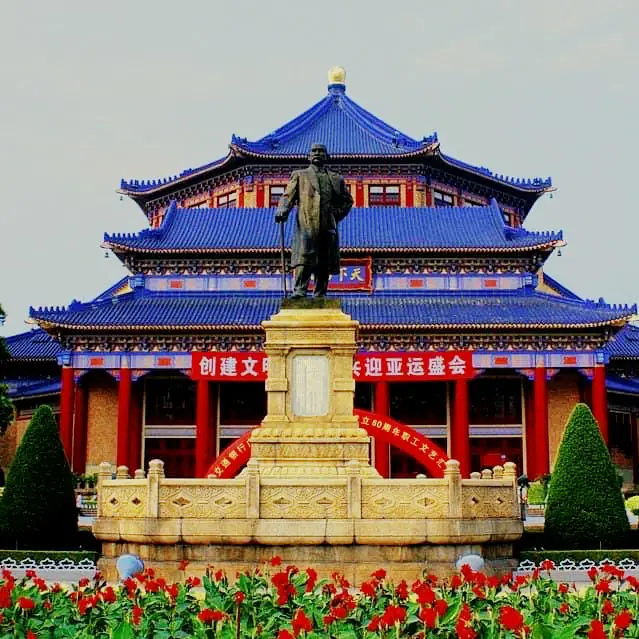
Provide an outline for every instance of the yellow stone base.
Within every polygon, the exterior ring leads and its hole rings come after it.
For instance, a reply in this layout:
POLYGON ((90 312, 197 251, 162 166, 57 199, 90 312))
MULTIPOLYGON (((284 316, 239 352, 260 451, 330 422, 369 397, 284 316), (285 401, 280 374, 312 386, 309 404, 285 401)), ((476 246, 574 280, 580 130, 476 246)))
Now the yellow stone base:
POLYGON ((456 573, 455 564, 458 558, 471 553, 481 555, 485 561, 485 573, 502 575, 513 570, 517 563, 513 556, 513 547, 510 543, 400 546, 378 545, 366 546, 357 545, 343 546, 318 545, 268 546, 258 544, 244 545, 170 545, 164 546, 129 543, 103 543, 103 554, 98 566, 108 581, 118 581, 115 561, 120 554, 132 553, 141 557, 147 567, 151 567, 162 577, 170 581, 182 580, 186 576, 192 575, 201 577, 210 566, 215 570, 223 569, 232 581, 239 572, 252 571, 263 566, 274 556, 281 557, 283 565, 295 565, 301 570, 311 567, 317 570, 320 578, 329 578, 333 572, 340 571, 355 587, 368 579, 373 571, 384 567, 393 583, 397 583, 403 579, 410 583, 423 576, 424 571, 436 574, 440 579, 456 573), (178 570, 181 560, 190 560, 185 573, 178 570))

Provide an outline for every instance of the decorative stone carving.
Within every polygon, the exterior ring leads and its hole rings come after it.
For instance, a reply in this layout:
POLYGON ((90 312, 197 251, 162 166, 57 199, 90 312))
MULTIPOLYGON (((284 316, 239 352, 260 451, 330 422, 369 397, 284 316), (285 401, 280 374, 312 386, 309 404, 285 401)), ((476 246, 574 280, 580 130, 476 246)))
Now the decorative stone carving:
POLYGON ((347 487, 345 482, 343 485, 311 485, 297 486, 293 485, 273 486, 262 486, 260 496, 260 517, 266 519, 344 519, 348 517, 347 506, 347 487))
POLYGON ((440 519, 446 517, 448 506, 448 483, 442 480, 434 480, 424 485, 416 485, 415 481, 408 485, 401 480, 396 480, 403 483, 393 485, 386 481, 379 481, 363 482, 362 489, 362 518, 367 519, 416 519, 429 518, 440 519), (437 481, 441 484, 431 485, 437 481))

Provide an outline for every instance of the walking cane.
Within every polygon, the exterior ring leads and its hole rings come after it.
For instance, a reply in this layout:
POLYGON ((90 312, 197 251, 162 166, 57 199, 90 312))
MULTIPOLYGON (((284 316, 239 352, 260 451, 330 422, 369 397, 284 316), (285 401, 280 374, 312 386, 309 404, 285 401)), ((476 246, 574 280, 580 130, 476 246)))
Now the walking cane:
POLYGON ((280 227, 281 261, 282 280, 283 292, 284 298, 287 298, 287 274, 285 254, 285 248, 284 225, 284 221, 280 221, 280 227))

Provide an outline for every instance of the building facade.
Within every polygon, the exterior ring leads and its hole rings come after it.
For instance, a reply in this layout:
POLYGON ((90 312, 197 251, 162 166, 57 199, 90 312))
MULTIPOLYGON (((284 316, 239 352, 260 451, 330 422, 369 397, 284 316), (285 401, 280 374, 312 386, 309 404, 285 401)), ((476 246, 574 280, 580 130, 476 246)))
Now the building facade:
MULTIPOLYGON (((339 227, 343 266, 328 290, 341 298, 343 309, 360 322, 359 353, 354 366, 356 406, 389 416, 416 429, 460 461, 463 474, 509 460, 532 477, 550 472, 569 412, 577 401, 588 401, 627 484, 638 482, 639 330, 628 324, 636 315, 636 306, 614 306, 579 298, 544 272, 545 260, 565 243, 561 232, 530 232, 524 222, 538 198, 553 189, 550 179, 513 179, 445 155, 436 134, 415 140, 379 119, 347 96, 343 70, 331 70, 327 95, 305 112, 256 142, 233 135, 227 155, 214 162, 159 181, 122 181, 119 192, 133 199, 147 215, 149 227, 137 234, 105 235, 103 246, 121 260, 130 274, 93 300, 55 308, 32 308, 29 315, 39 329, 8 339, 12 359, 2 370, 19 405, 18 422, 5 437, 4 463, 8 462, 32 406, 47 400, 57 406, 63 443, 76 472, 92 471, 104 460, 135 469, 158 457, 164 460, 168 476, 202 476, 225 446, 260 422, 265 413, 263 334, 260 323, 278 310, 282 295, 280 240, 273 212, 292 171, 304 167, 312 142, 328 146, 330 167, 343 175, 356 205, 339 227), (206 374, 193 364, 205 360, 206 374)), ((382 442, 372 443, 371 455, 382 476, 413 476, 423 470, 409 457, 382 442)))

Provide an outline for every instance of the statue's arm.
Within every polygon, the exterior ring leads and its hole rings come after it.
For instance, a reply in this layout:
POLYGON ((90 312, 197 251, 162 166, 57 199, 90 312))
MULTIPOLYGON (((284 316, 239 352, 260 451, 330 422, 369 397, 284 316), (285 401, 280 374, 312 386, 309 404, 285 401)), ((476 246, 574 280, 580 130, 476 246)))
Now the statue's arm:
POLYGON ((285 192, 281 197, 278 203, 275 219, 276 222, 285 222, 287 219, 291 211, 298 202, 299 198, 299 175, 295 172, 289 181, 285 192))
POLYGON ((338 197, 338 201, 335 207, 336 215, 336 221, 339 222, 347 216, 351 209, 354 202, 352 197, 346 186, 344 179, 340 176, 340 187, 338 197))

